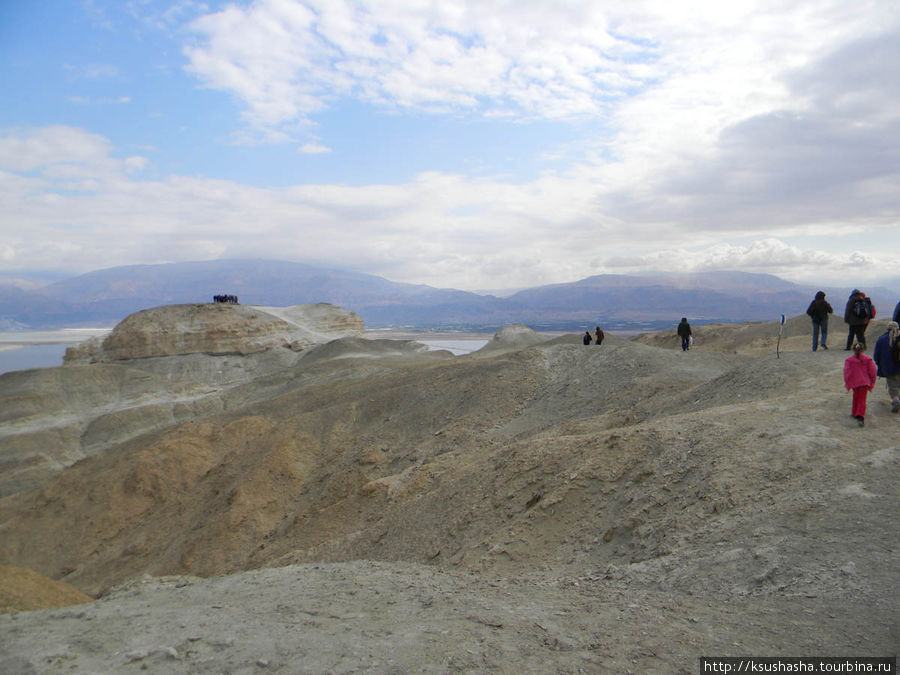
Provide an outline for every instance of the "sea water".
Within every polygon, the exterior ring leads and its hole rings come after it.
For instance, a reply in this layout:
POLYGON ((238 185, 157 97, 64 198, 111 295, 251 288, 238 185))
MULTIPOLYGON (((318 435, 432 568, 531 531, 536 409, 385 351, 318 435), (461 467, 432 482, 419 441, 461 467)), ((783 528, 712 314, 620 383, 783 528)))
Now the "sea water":
POLYGON ((445 339, 437 338, 435 339, 416 339, 415 341, 424 344, 429 347, 429 350, 447 350, 451 352, 455 355, 461 355, 470 353, 479 349, 489 342, 489 340, 473 338, 469 339, 445 339))
MULTIPOLYGON (((70 329, 54 331, 22 331, 0 332, 0 374, 12 371, 61 366, 66 349, 91 337, 108 333, 110 329, 70 329)), ((468 354, 483 347, 489 340, 480 338, 457 339, 436 338, 415 340, 426 345, 431 350, 447 350, 456 355, 468 354)))
POLYGON ((67 348, 93 337, 107 334, 110 329, 104 328, 78 328, 50 331, 18 331, 0 332, 0 374, 12 371, 61 366, 63 362, 63 357, 67 348))

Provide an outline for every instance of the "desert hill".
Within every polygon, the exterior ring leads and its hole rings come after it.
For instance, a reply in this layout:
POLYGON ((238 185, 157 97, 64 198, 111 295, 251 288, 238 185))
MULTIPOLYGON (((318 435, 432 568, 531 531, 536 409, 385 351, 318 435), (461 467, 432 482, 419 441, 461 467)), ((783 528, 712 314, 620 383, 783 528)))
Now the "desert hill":
MULTIPOLYGON (((288 361, 267 353, 297 353, 282 345, 248 356, 192 354, 50 369, 106 372, 110 367, 155 368, 146 383, 158 387, 179 360, 195 364, 177 386, 205 388, 217 405, 189 407, 72 463, 44 473, 0 500, 0 564, 21 566, 101 598, 77 609, 0 616, 0 660, 25 670, 40 663, 90 672, 179 672, 275 670, 281 672, 537 671, 553 672, 693 672, 700 654, 892 654, 897 649, 897 598, 898 416, 890 414, 882 381, 872 394, 866 428, 855 426, 841 379, 843 334, 833 325, 832 350, 811 353, 804 318, 789 320, 776 357, 776 323, 697 329, 697 348, 683 354, 671 331, 584 347, 576 334, 546 341, 522 327, 505 329, 482 351, 463 357, 424 352, 411 343, 345 337, 307 349, 288 361), (227 382, 212 364, 244 361, 278 363, 227 382), (121 628, 125 616, 145 627, 137 632, 121 628)), ((62 377, 54 372, 33 374, 35 390, 62 377)), ((87 405, 71 412, 60 398, 57 415, 83 416, 87 405)), ((869 327, 870 343, 883 332, 883 320, 869 327)), ((17 397, 26 401, 26 384, 16 379, 17 397)))

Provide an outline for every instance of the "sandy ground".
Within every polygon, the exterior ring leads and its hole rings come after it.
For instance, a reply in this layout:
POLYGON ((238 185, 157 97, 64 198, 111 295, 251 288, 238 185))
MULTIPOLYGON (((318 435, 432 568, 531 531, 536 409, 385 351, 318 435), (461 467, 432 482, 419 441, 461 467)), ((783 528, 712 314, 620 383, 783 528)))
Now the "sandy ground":
POLYGON ((40 487, 0 499, 0 564, 19 565, 97 596, 89 605, 0 615, 0 672, 395 673, 417 672, 698 673, 700 655, 885 656, 898 652, 900 415, 890 413, 883 381, 871 395, 865 428, 852 421, 841 377, 844 351, 810 352, 804 321, 789 324, 775 354, 777 331, 765 323, 697 330, 697 348, 683 354, 669 333, 583 347, 575 334, 535 346, 497 345, 466 357, 416 356, 379 342, 363 355, 354 341, 336 342, 308 360, 224 399, 226 409, 160 427, 72 465, 40 487))

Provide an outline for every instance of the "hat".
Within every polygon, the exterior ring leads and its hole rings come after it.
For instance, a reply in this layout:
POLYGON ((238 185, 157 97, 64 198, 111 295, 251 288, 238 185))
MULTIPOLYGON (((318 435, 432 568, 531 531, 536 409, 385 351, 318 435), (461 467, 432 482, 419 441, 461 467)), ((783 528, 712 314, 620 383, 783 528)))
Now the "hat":
POLYGON ((887 325, 887 329, 890 331, 895 330, 900 330, 900 324, 894 321, 890 321, 887 325))

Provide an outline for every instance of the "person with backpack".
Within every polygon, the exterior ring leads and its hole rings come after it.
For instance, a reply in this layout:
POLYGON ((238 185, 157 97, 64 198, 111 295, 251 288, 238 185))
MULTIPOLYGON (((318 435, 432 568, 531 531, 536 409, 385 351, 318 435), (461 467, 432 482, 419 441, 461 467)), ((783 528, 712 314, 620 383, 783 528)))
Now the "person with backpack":
POLYGON ((686 317, 682 317, 681 321, 677 328, 677 333, 680 338, 681 336, 681 345, 683 351, 687 351, 690 346, 692 331, 690 324, 688 322, 686 317))
POLYGON ((821 333, 821 349, 828 350, 826 343, 828 326, 828 314, 833 314, 833 307, 825 300, 826 294, 822 291, 818 291, 809 306, 806 313, 811 317, 813 330, 812 347, 812 351, 817 351, 817 345, 820 331, 821 333))
POLYGON ((873 357, 877 367, 877 376, 885 378, 888 391, 891 401, 891 413, 900 412, 900 324, 894 320, 887 324, 887 330, 876 342, 873 357))
POLYGON ((586 331, 583 337, 583 343, 585 346, 590 345, 592 340, 591 335, 589 331, 586 331))
POLYGON ((866 400, 868 392, 874 389, 877 375, 877 371, 874 361, 863 353, 865 347, 857 341, 853 346, 854 355, 849 357, 845 360, 843 373, 846 390, 852 390, 852 401, 851 416, 855 418, 860 427, 865 426, 866 400))
POLYGON ((596 338, 595 345, 601 345, 605 336, 604 332, 598 325, 595 332, 596 338))
POLYGON ((870 320, 875 317, 875 309, 870 300, 862 291, 854 288, 845 307, 844 320, 849 326, 848 336, 845 351, 849 351, 854 342, 860 343, 866 349, 865 331, 870 320))

